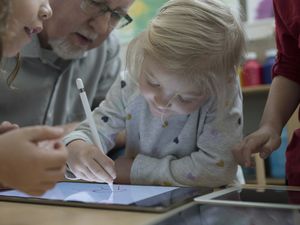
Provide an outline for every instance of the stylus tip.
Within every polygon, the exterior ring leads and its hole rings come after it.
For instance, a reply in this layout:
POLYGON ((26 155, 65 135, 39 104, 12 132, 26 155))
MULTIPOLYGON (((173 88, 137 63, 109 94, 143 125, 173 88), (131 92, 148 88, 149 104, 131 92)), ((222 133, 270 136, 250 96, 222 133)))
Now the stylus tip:
POLYGON ((112 192, 114 191, 113 186, 113 184, 112 183, 108 183, 109 186, 112 192))

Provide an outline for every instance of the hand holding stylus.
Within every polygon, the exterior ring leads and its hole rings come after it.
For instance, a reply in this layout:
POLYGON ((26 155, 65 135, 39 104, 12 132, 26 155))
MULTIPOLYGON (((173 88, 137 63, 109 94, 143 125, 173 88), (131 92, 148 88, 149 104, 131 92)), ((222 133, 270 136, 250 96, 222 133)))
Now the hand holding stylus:
POLYGON ((93 144, 88 143, 83 140, 77 140, 70 142, 67 146, 69 155, 68 157, 67 164, 72 173, 76 176, 77 179, 82 179, 87 181, 96 182, 101 182, 112 183, 115 178, 116 178, 115 165, 114 161, 111 159, 101 151, 100 151, 98 147, 93 144))
MULTIPOLYGON (((91 131, 93 139, 93 141, 98 148, 101 152, 101 153, 105 155, 103 152, 103 147, 100 140, 92 114, 88 101, 84 88, 83 83, 81 79, 77 79, 76 81, 77 87, 79 90, 81 99, 84 109, 91 131)), ((110 168, 105 168, 110 166, 106 163, 103 165, 101 161, 98 161, 93 158, 94 162, 95 160, 96 165, 92 166, 94 167, 92 168, 99 167, 95 172, 99 171, 100 172, 102 168, 111 178, 111 180, 112 180, 116 177, 114 169, 110 168), (105 166, 105 164, 107 165, 109 166, 105 166)), ((111 190, 113 191, 113 187, 112 182, 109 182, 108 179, 105 179, 108 184, 109 185, 111 190)), ((110 161, 109 157, 105 156, 109 159, 110 161)), ((90 169, 89 166, 88 169, 90 169)))

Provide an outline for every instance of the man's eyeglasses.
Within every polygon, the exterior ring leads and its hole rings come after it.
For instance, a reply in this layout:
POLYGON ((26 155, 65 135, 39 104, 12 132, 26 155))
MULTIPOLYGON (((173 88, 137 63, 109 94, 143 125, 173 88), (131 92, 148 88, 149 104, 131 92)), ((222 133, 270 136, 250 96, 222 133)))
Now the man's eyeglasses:
POLYGON ((131 23, 133 19, 127 14, 124 12, 116 10, 111 9, 105 2, 97 0, 82 0, 81 4, 80 6, 83 11, 88 15, 95 17, 103 15, 108 12, 111 13, 110 22, 109 22, 111 26, 117 29, 123 28, 124 27, 130 23, 131 23))

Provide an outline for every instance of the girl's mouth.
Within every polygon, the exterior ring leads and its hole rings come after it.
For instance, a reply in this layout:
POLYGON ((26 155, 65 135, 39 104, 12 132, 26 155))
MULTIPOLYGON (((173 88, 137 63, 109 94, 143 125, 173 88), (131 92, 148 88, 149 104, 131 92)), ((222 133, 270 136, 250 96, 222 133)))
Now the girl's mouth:
POLYGON ((27 35, 31 38, 33 35, 38 33, 42 31, 42 28, 40 27, 31 28, 29 27, 24 27, 24 30, 27 35))

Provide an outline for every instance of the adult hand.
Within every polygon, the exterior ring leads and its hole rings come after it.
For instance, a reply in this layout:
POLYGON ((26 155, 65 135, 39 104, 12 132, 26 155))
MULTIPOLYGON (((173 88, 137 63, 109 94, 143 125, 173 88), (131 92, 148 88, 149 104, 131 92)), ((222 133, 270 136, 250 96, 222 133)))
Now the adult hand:
POLYGON ((262 126, 261 128, 244 138, 242 142, 235 146, 233 150, 233 154, 237 162, 238 163, 243 166, 247 167, 251 166, 251 154, 255 153, 259 153, 261 158, 266 158, 276 149, 280 146, 281 142, 280 134, 278 134, 275 130, 268 126, 262 126))
POLYGON ((19 128, 20 127, 16 124, 13 124, 7 121, 3 121, 0 125, 0 134, 2 134, 11 130, 19 128))
POLYGON ((114 161, 106 155, 94 145, 89 144, 82 140, 75 140, 68 144, 69 156, 67 163, 69 168, 74 175, 78 178, 89 181, 100 182, 112 183, 116 176, 114 161))
POLYGON ((117 177, 115 181, 116 183, 123 184, 130 184, 130 178, 131 168, 133 163, 133 159, 124 157, 120 156, 122 157, 117 158, 115 162, 116 169, 117 173, 117 177))
POLYGON ((54 186, 56 182, 64 178, 65 169, 65 165, 67 157, 67 151, 63 144, 58 141, 58 139, 63 137, 64 129, 45 126, 36 126, 32 127, 29 127, 17 129, 0 135, 0 180, 5 186, 17 189, 31 195, 40 195, 54 186), (50 140, 46 148, 39 146, 40 141, 50 140))

